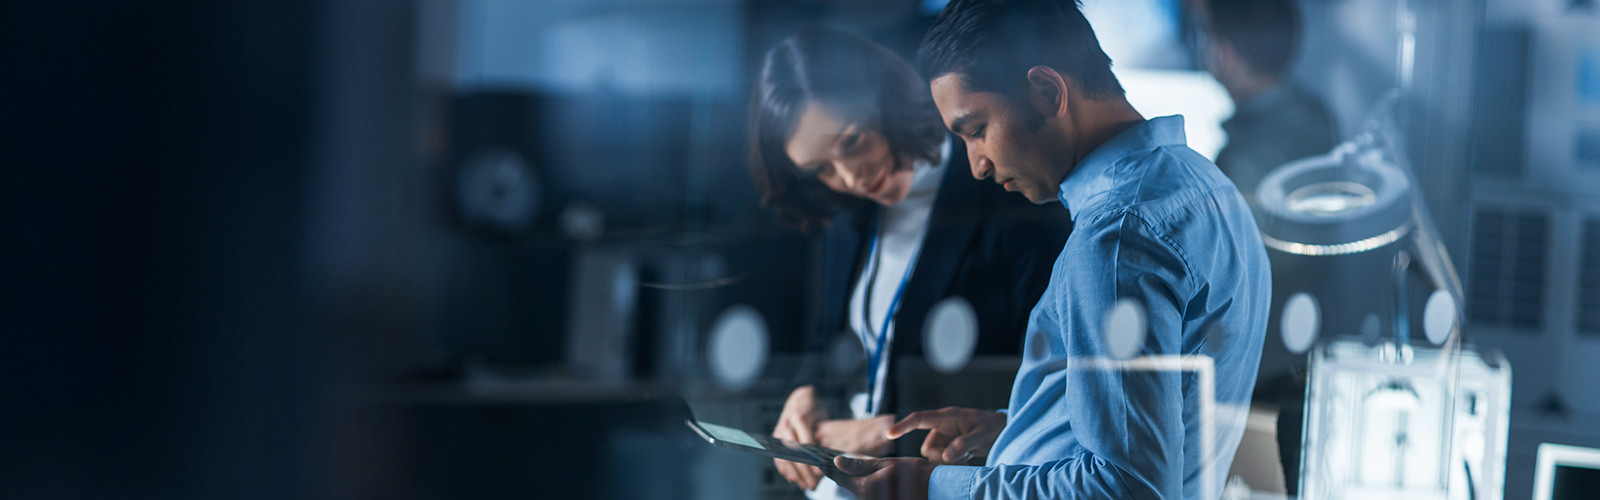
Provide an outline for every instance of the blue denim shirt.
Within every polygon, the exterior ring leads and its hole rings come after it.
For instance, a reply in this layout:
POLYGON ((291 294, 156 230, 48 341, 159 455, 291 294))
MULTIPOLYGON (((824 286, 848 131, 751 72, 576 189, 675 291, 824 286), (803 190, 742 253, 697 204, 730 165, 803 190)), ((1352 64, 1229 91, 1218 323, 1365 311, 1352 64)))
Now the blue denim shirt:
POLYGON ((1025 359, 1013 384, 1006 426, 996 440, 985 467, 939 466, 930 476, 931 499, 1002 498, 1201 498, 1199 391, 1194 374, 1092 369, 1083 361, 1108 357, 1102 331, 1105 317, 1119 298, 1141 301, 1148 313, 1148 331, 1139 356, 1208 354, 1214 358, 1217 404, 1213 453, 1217 491, 1206 492, 1203 498, 1216 498, 1243 431, 1247 406, 1257 373, 1270 301, 1270 272, 1264 248, 1246 201, 1215 165, 1185 145, 1182 116, 1153 118, 1117 135, 1089 153, 1061 183, 1059 197, 1077 224, 1054 264, 1048 287, 1030 315, 1025 359))

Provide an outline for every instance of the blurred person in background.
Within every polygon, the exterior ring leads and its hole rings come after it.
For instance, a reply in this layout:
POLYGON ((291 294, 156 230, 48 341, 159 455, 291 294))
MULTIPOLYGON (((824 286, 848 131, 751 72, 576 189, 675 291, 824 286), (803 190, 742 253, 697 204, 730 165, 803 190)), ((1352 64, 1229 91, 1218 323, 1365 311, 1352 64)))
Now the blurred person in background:
MULTIPOLYGON (((1300 21, 1294 0, 1211 0, 1207 9, 1209 38, 1207 53, 1209 71, 1225 87, 1235 104, 1235 115, 1222 124, 1229 139, 1215 161, 1255 209, 1257 203, 1256 192, 1261 181, 1274 169, 1295 160, 1326 153, 1338 144, 1337 125, 1323 102, 1288 78, 1300 42, 1300 21)), ((1305 388, 1304 359, 1275 343, 1263 349, 1263 358, 1254 401, 1278 408, 1277 440, 1288 493, 1297 493, 1305 388)), ((1269 338, 1278 338, 1275 319, 1269 322, 1269 338)), ((1280 296, 1289 290, 1278 290, 1280 296)))
MULTIPOLYGON (((810 27, 784 40, 766 54, 751 102, 750 171, 765 206, 821 242, 820 317, 808 333, 806 358, 773 432, 777 437, 865 455, 916 454, 920 443, 892 442, 885 435, 898 410, 891 359, 923 355, 923 324, 931 306, 945 297, 963 297, 973 305, 978 323, 977 355, 1018 355, 1030 311, 1047 285, 1052 263, 1072 228, 1065 212, 1032 205, 970 179, 966 150, 945 131, 927 86, 908 62, 867 38, 830 28, 810 27), (867 356, 867 384, 834 391, 825 383, 832 343, 843 334, 858 339, 867 356), (828 411, 828 407, 848 408, 848 413, 828 411)), ((815 467, 775 459, 780 474, 815 498, 850 497, 815 467)))
POLYGON ((1294 0, 1210 0, 1207 10, 1209 39, 1206 54, 1208 70, 1229 94, 1235 105, 1235 114, 1221 125, 1229 138, 1217 156, 1216 163, 1236 185, 1253 207, 1256 203, 1256 190, 1263 178, 1275 168, 1291 161, 1328 152, 1337 144, 1337 129, 1334 119, 1322 101, 1290 80, 1289 72, 1299 47, 1300 23, 1294 0))

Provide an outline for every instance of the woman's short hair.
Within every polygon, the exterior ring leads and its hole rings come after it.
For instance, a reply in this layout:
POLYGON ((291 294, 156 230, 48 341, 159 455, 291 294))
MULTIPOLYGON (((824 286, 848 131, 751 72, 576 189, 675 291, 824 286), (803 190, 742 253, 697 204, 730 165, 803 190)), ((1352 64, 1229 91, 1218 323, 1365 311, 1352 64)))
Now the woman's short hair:
POLYGON ((861 36, 826 27, 807 27, 767 51, 751 102, 750 173, 762 196, 762 205, 774 208, 783 220, 806 231, 823 226, 840 210, 859 207, 865 199, 833 191, 812 175, 801 171, 789 157, 785 148, 807 103, 816 102, 851 121, 881 132, 887 141, 892 155, 934 160, 946 133, 927 85, 910 64, 887 49, 861 36))

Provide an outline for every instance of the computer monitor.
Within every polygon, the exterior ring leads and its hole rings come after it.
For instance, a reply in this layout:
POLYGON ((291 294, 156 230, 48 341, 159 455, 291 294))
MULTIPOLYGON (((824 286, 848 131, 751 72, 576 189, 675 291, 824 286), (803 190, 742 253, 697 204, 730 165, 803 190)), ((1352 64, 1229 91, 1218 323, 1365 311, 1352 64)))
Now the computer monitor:
POLYGON ((1533 500, 1557 500, 1594 499, 1600 492, 1600 449, 1586 448, 1548 443, 1543 443, 1538 447, 1533 496, 1533 500))

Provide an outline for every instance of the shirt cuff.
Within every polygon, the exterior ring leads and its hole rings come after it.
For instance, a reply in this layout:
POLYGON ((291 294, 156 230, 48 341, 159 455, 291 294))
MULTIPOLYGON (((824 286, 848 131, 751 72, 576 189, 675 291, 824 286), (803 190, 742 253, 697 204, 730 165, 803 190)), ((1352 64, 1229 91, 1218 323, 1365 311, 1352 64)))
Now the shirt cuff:
POLYGON ((936 466, 929 477, 928 494, 929 500, 968 500, 972 498, 975 490, 975 485, 982 468, 971 466, 936 466))

